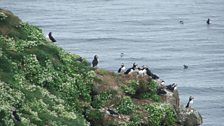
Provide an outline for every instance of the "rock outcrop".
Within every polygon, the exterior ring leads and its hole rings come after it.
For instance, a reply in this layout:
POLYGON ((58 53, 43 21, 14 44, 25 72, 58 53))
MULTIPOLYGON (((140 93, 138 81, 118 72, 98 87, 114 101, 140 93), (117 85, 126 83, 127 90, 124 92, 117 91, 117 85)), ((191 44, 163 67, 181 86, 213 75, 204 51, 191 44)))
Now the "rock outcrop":
POLYGON ((173 92, 166 90, 167 94, 162 96, 161 96, 163 100, 163 102, 166 102, 172 105, 174 108, 176 112, 177 117, 176 124, 176 125, 181 126, 198 126, 202 124, 203 122, 202 116, 201 115, 197 110, 193 109, 187 109, 182 105, 180 105, 180 100, 178 90, 176 90, 173 92))

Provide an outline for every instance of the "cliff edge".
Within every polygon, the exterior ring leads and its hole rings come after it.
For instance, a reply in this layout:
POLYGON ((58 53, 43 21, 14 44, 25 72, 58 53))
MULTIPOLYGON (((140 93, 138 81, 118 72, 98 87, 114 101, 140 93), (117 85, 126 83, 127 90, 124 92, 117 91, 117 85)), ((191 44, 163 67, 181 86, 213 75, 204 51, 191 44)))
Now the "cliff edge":
POLYGON ((87 126, 171 126, 196 126, 202 124, 202 118, 199 112, 193 109, 189 110, 180 106, 179 99, 179 95, 177 90, 171 91, 164 87, 159 80, 152 79, 152 76, 139 76, 135 74, 130 75, 119 74, 102 69, 92 68, 86 60, 78 60, 81 56, 69 53, 48 40, 43 34, 41 30, 37 27, 21 21, 17 16, 7 10, 0 9, 0 105, 0 125, 4 126, 17 125, 25 125, 29 126, 34 125, 50 125, 87 126), (161 94, 161 89, 167 92, 161 94))

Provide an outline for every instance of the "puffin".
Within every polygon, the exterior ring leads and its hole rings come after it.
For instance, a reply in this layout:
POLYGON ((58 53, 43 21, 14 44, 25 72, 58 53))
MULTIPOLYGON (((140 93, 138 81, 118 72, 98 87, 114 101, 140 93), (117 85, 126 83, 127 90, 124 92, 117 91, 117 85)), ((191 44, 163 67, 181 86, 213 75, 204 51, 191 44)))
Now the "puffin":
POLYGON ((191 96, 190 95, 187 105, 184 107, 189 108, 190 108, 190 110, 193 103, 193 99, 195 99, 191 96))
POLYGON ((147 75, 152 77, 152 79, 159 79, 159 77, 155 74, 152 73, 149 69, 150 68, 145 68, 146 72, 147 75))
POLYGON ((123 63, 122 63, 120 68, 118 69, 118 73, 124 73, 126 68, 125 67, 123 63))
POLYGON ((137 64, 133 63, 133 66, 131 68, 127 69, 128 70, 123 73, 125 74, 129 74, 129 75, 133 73, 136 69, 137 68, 137 64))
POLYGON ((98 65, 98 57, 99 56, 95 55, 93 61, 92 62, 92 66, 95 67, 98 65))
POLYGON ((144 66, 143 67, 139 67, 137 68, 138 70, 138 74, 143 77, 144 76, 145 76, 147 71, 146 70, 144 66))
POLYGON ((181 24, 185 24, 184 23, 182 20, 178 22, 181 24))
POLYGON ((48 36, 49 38, 52 42, 56 42, 56 39, 52 36, 52 32, 49 32, 48 36))
POLYGON ((21 120, 18 114, 17 113, 16 109, 15 108, 12 112, 12 116, 14 121, 19 122, 21 122, 21 120))
POLYGON ((188 69, 188 66, 184 64, 183 67, 184 65, 184 69, 188 69))
POLYGON ((163 80, 162 79, 161 85, 165 85, 165 81, 163 80))
POLYGON ((206 22, 209 26, 210 23, 210 19, 208 18, 206 22))
POLYGON ((167 89, 173 92, 174 91, 177 89, 177 84, 173 83, 174 84, 167 85, 166 88, 167 89))
POLYGON ((164 88, 161 87, 157 89, 157 94, 159 95, 163 95, 167 94, 167 93, 164 88))

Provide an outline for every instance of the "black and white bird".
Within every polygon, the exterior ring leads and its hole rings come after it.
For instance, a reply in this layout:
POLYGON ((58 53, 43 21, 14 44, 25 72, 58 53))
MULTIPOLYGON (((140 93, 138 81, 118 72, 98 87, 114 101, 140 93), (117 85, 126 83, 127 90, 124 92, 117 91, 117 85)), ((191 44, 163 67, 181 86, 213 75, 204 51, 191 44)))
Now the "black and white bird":
POLYGON ((158 96, 159 95, 163 95, 167 94, 167 93, 164 88, 160 87, 162 88, 158 88, 157 91, 158 96))
POLYGON ((137 68, 138 70, 138 75, 140 75, 142 77, 146 75, 148 74, 146 74, 147 72, 145 68, 147 67, 143 66, 143 67, 139 67, 137 68))
POLYGON ((152 79, 159 79, 159 77, 155 74, 152 73, 149 69, 150 68, 144 68, 146 69, 146 73, 147 75, 152 77, 152 79))
POLYGON ((133 63, 133 66, 125 71, 124 74, 128 74, 129 75, 133 73, 136 69, 137 68, 137 64, 133 63))
POLYGON ((56 39, 52 36, 52 32, 49 32, 48 36, 49 38, 52 42, 56 42, 56 39))
POLYGON ((184 69, 188 69, 188 66, 184 64, 184 66, 183 64, 184 69))
POLYGON ((210 19, 208 18, 206 22, 209 26, 210 23, 210 19))
POLYGON ((190 95, 187 105, 184 107, 192 109, 191 108, 193 103, 193 99, 195 99, 191 96, 190 95))
POLYGON ((122 63, 120 68, 118 69, 118 73, 124 73, 126 68, 125 67, 123 63, 122 63))
POLYGON ((160 84, 163 86, 165 85, 165 81, 163 79, 160 84))
POLYGON ((98 65, 98 57, 99 56, 95 55, 93 61, 92 62, 92 66, 95 67, 98 65))
POLYGON ((12 112, 12 116, 14 121, 16 122, 20 122, 21 120, 18 114, 17 115, 17 111, 14 109, 12 112))
POLYGON ((177 84, 173 83, 174 84, 167 85, 166 88, 167 89, 173 92, 173 91, 177 90, 177 84))

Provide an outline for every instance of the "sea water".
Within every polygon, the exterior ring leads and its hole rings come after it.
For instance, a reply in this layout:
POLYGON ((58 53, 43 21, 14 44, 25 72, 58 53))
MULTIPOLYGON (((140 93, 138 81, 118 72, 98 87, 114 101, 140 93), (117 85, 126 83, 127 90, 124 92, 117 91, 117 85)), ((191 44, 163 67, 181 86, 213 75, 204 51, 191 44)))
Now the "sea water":
POLYGON ((146 65, 156 74, 159 75, 161 79, 165 80, 166 84, 177 83, 181 100, 181 104, 185 105, 190 95, 194 97, 194 101, 193 108, 197 109, 202 114, 204 121, 203 126, 224 126, 224 33, 224 0, 0 0, 0 7, 10 10, 23 20, 39 27, 43 30, 46 35, 50 30, 57 41, 57 45, 72 53, 78 54, 91 62, 94 55, 98 55, 100 61, 98 67, 107 69, 116 72, 123 62, 127 68, 132 66, 135 61, 139 66, 146 65), (206 22, 209 17, 212 23, 207 26, 206 22), (183 69, 184 64, 188 65, 189 69, 183 69), (182 25, 179 21, 183 21, 182 25), (121 53, 124 53, 122 58, 121 53))

